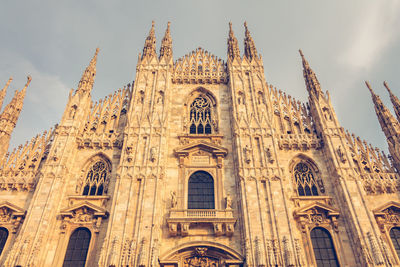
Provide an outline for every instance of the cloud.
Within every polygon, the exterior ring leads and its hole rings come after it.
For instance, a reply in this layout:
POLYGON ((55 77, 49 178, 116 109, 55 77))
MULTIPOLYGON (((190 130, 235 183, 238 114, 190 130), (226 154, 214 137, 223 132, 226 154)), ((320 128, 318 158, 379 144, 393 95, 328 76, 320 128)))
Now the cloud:
POLYGON ((5 83, 9 76, 13 76, 14 79, 9 87, 7 97, 4 103, 4 107, 10 100, 15 92, 12 91, 22 89, 26 81, 26 75, 32 75, 32 81, 27 90, 24 102, 24 106, 22 110, 16 127, 12 135, 10 147, 13 147, 29 139, 34 135, 43 131, 43 129, 48 129, 58 122, 60 119, 67 100, 68 92, 67 86, 63 83, 59 77, 41 71, 31 62, 19 54, 8 51, 8 53, 0 52, 0 57, 2 60, 0 63, 0 81, 5 83), (59 95, 63 93, 64 91, 64 95, 59 95))
POLYGON ((361 10, 357 13, 359 14, 353 30, 353 34, 349 41, 348 47, 338 60, 346 65, 354 69, 362 69, 360 68, 370 69, 396 37, 399 33, 400 23, 400 1, 396 0, 389 0, 387 1, 375 1, 368 5, 360 6, 361 10))

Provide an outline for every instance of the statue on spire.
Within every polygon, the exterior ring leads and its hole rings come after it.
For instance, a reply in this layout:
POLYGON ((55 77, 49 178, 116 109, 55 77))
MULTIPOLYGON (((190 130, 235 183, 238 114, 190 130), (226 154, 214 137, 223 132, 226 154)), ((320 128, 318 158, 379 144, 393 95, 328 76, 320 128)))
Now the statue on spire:
POLYGON ((170 33, 170 22, 168 22, 166 31, 164 36, 162 40, 160 51, 160 59, 163 58, 172 58, 172 39, 170 33))
POLYGON ((240 53, 237 40, 232 29, 232 24, 233 23, 229 22, 229 36, 227 41, 228 49, 228 57, 231 61, 232 60, 235 58, 239 58, 240 60, 240 53))
POLYGON ((1 110, 4 99, 6 95, 7 89, 12 80, 12 77, 10 77, 3 89, 0 92, 0 110, 1 110))
POLYGON ((245 50, 245 56, 250 60, 254 59, 258 57, 258 55, 253 38, 251 36, 247 26, 247 22, 244 22, 245 32, 245 38, 244 42, 245 50))
POLYGON ((391 102, 392 102, 397 119, 400 124, 400 100, 393 94, 386 81, 384 83, 385 88, 386 88, 390 95, 391 102))
POLYGON ((393 159, 393 164, 397 171, 400 171, 400 125, 388 109, 383 103, 378 95, 377 96, 367 81, 365 83, 371 94, 372 99, 374 104, 375 111, 382 129, 387 139, 388 144, 390 153, 393 159))
POLYGON ((320 84, 314 72, 311 68, 308 62, 305 58, 303 53, 302 50, 299 50, 300 55, 302 59, 303 69, 303 74, 305 81, 306 86, 308 91, 310 95, 314 95, 318 98, 321 95, 323 95, 320 84))
POLYGON ((150 30, 149 34, 145 41, 145 44, 143 50, 142 59, 146 57, 151 58, 151 57, 156 55, 156 42, 154 26, 155 24, 153 20, 152 22, 152 26, 150 30))
POLYGON ((85 92, 89 92, 92 90, 96 73, 96 68, 97 58, 99 50, 99 48, 97 48, 95 54, 90 62, 88 67, 85 70, 79 82, 77 91, 85 93, 85 92))

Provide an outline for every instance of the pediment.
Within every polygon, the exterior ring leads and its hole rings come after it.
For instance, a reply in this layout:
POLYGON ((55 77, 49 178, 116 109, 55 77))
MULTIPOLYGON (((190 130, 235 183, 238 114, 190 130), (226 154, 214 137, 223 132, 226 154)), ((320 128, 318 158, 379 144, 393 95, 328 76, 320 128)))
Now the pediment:
POLYGON ((384 215, 386 211, 390 209, 392 210, 396 210, 400 212, 400 203, 394 201, 390 201, 384 205, 377 208, 378 209, 373 210, 374 215, 378 216, 380 215, 384 215))
POLYGON ((216 63, 221 61, 222 63, 222 59, 221 59, 204 49, 200 47, 198 47, 198 48, 189 53, 182 57, 176 60, 176 61, 175 65, 177 65, 181 62, 185 62, 186 60, 199 62, 200 60, 203 64, 203 61, 206 65, 207 63, 211 64, 216 63))
POLYGON ((0 210, 4 209, 8 209, 14 216, 21 216, 25 215, 25 211, 21 208, 17 207, 19 206, 14 205, 7 201, 5 201, 0 203, 0 210))
POLYGON ((107 212, 106 209, 103 208, 93 204, 86 201, 65 209, 60 212, 60 215, 63 216, 74 216, 74 215, 77 211, 84 210, 91 213, 95 216, 107 216, 107 212))
POLYGON ((203 141, 198 141, 200 142, 191 143, 181 146, 175 149, 175 154, 178 156, 186 156, 197 151, 202 151, 210 153, 214 155, 219 155, 224 157, 227 155, 228 151, 227 149, 218 145, 209 142, 203 141))
POLYGON ((302 216, 307 215, 315 211, 315 210, 322 211, 328 215, 329 216, 338 216, 340 215, 339 211, 325 204, 319 202, 315 202, 306 206, 295 211, 295 216, 302 216))

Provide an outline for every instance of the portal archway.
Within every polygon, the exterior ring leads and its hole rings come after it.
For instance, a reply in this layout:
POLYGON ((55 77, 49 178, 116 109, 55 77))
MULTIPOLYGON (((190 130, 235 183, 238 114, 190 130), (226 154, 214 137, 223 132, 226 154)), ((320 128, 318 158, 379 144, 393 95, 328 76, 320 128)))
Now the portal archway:
POLYGON ((238 253, 232 249, 226 246, 212 242, 192 242, 192 243, 179 246, 165 253, 160 259, 161 266, 166 267, 218 267, 222 266, 239 267, 243 266, 243 257, 238 253))

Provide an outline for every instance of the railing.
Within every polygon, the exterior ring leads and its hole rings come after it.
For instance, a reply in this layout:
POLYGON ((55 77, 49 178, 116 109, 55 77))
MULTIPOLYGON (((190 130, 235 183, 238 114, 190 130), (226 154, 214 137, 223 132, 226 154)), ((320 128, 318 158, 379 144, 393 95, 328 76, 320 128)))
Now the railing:
POLYGON ((204 209, 187 209, 185 210, 171 210, 170 214, 170 218, 233 218, 233 211, 230 209, 224 210, 204 209))

